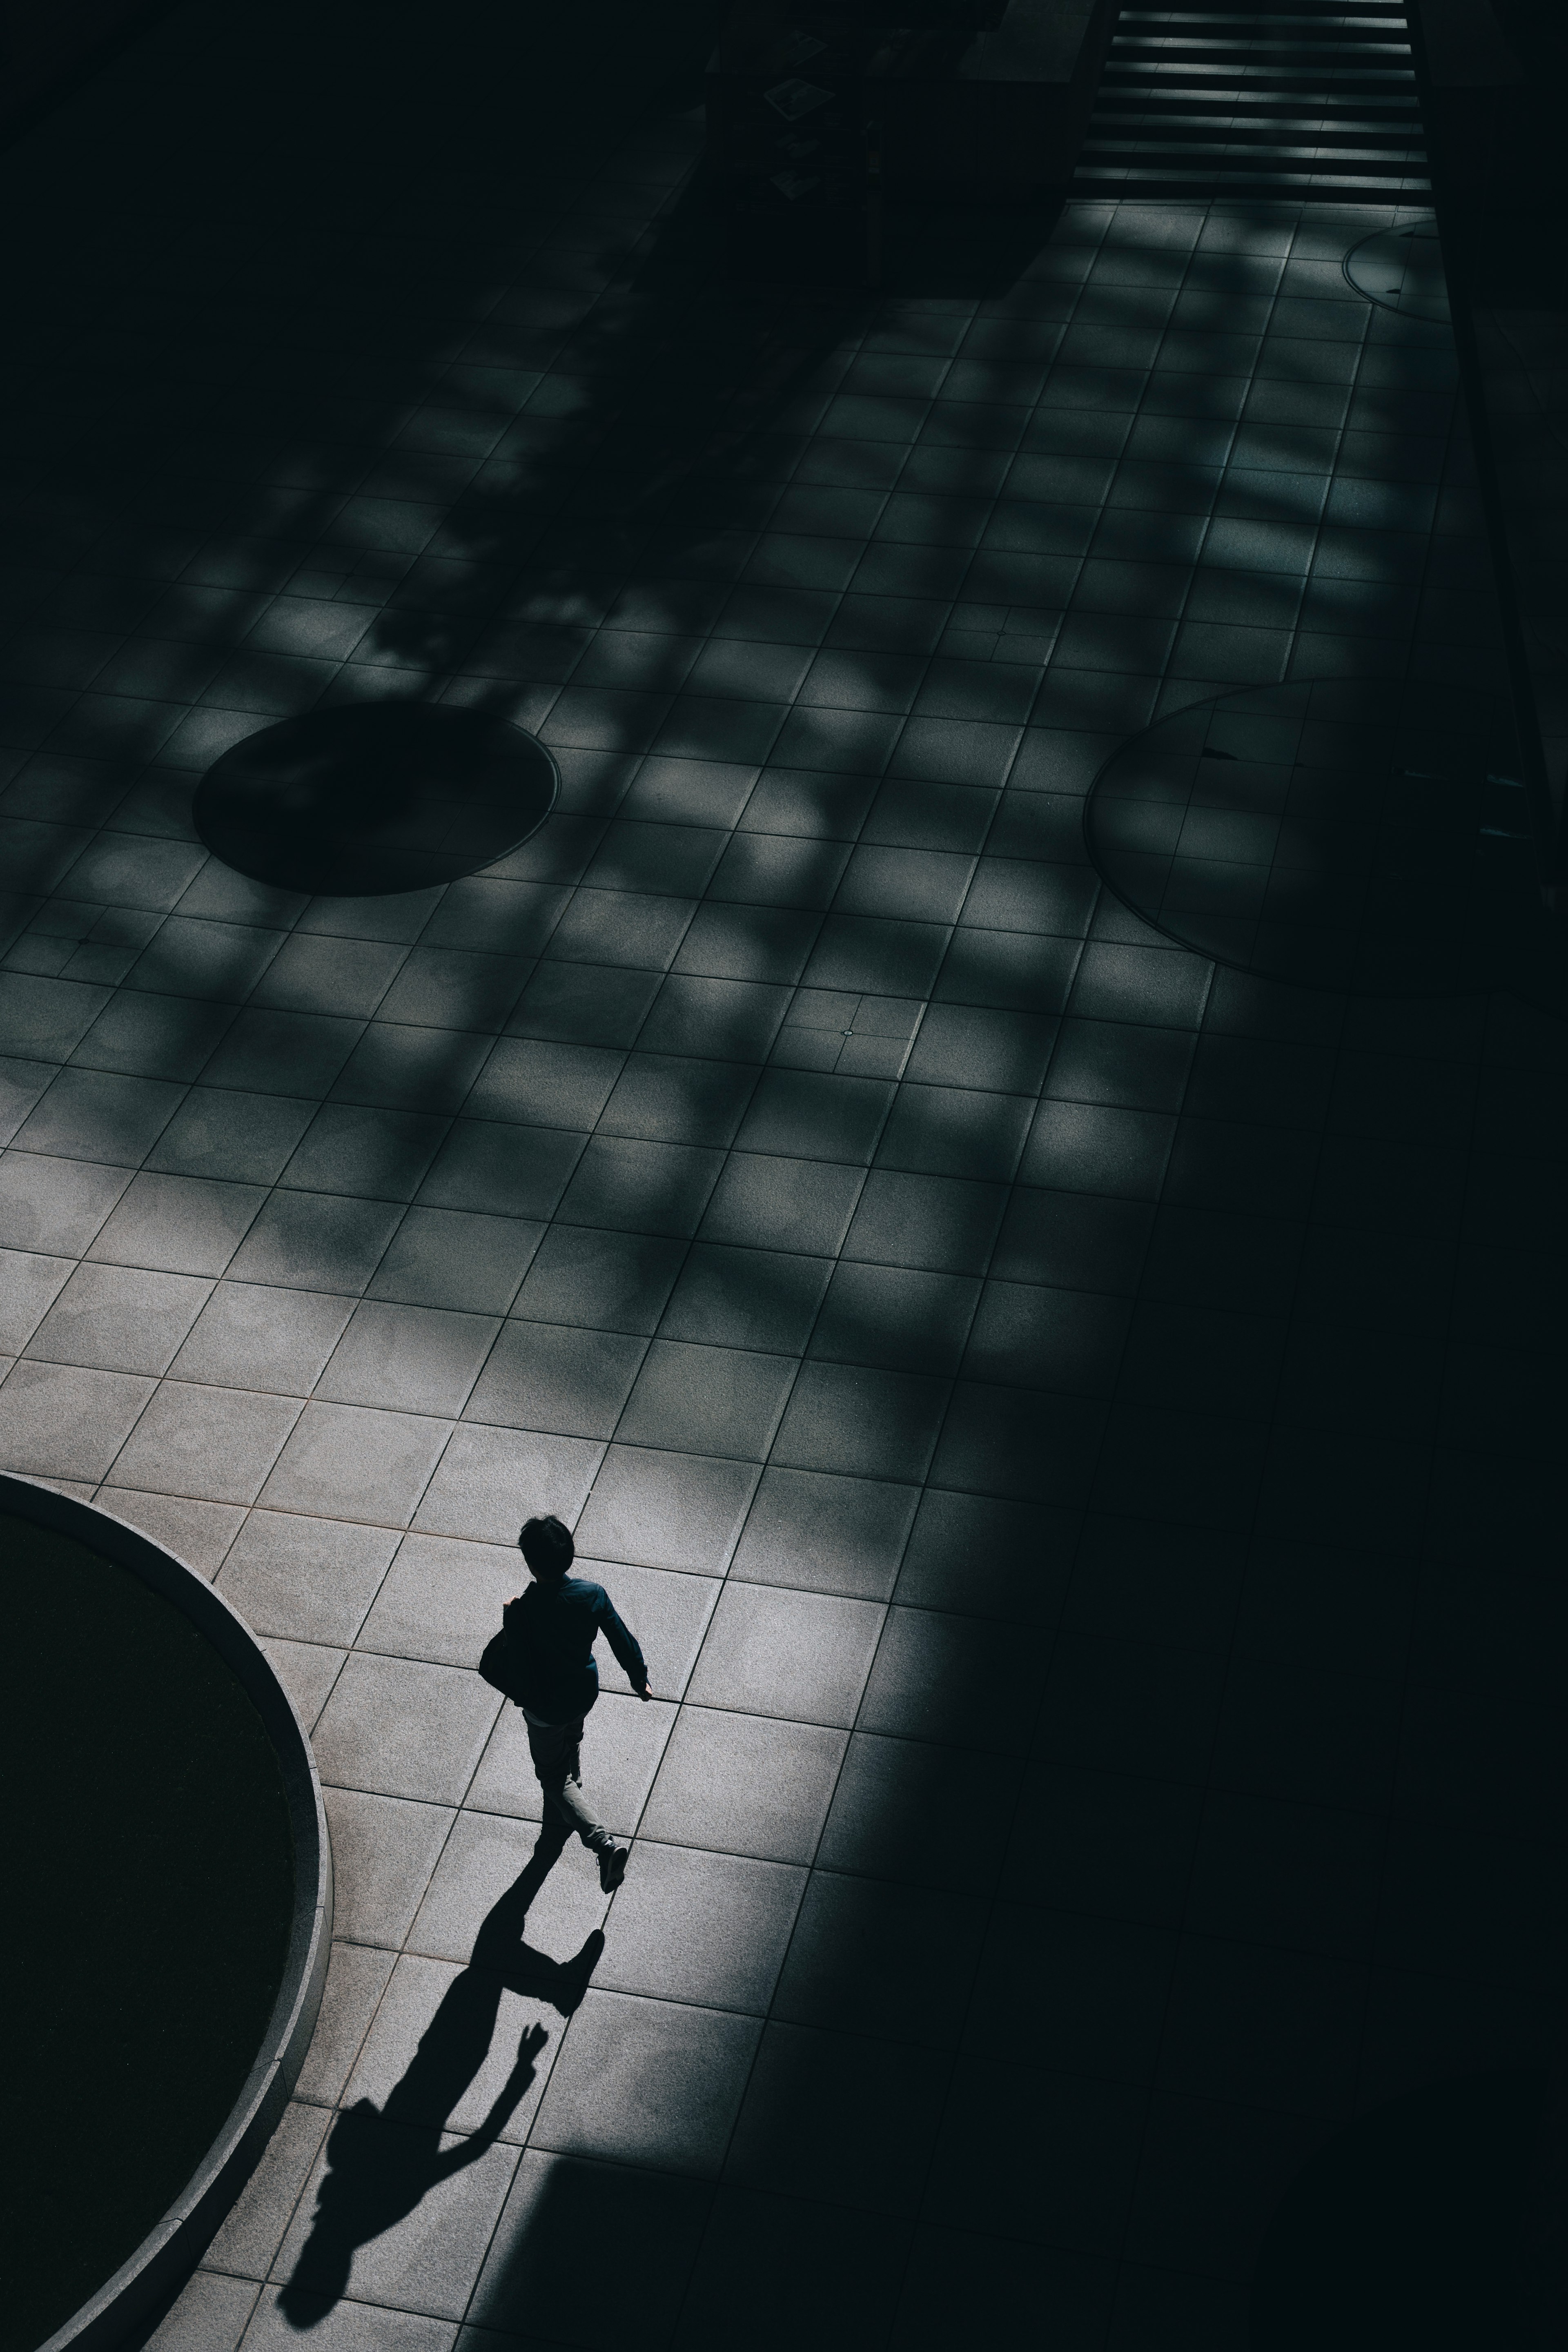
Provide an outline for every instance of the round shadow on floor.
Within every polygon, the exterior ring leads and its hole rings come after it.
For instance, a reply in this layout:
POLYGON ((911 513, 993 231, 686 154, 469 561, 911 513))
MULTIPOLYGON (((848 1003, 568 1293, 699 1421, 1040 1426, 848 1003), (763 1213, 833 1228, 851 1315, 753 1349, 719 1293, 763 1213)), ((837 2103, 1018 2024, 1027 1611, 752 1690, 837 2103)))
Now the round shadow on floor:
POLYGON ((209 769, 195 794, 194 819, 200 838, 225 863, 257 880, 291 890, 330 896, 381 895, 428 888, 490 866, 533 833, 553 806, 559 779, 552 757, 534 738, 499 716, 447 706, 393 701, 313 712, 261 730, 231 747, 209 769))
POLYGON ((16 1895, 8 1925, 12 2028, 5 2077, 16 2117, 6 2211, 17 2248, 0 2302, 0 2352, 30 2352, 46 2341, 119 2346, 179 2288, 269 2140, 297 2077, 319 2009, 331 1936, 331 1863, 319 1782, 298 1717, 256 1639, 206 1580, 132 1528, 65 1496, 0 1475, 0 1594, 7 1636, 0 1654, 0 1706, 11 1799, 6 1860, 16 1895))
POLYGON ((1426 224, 1400 230, 1381 231, 1353 247, 1342 266, 1351 285, 1368 300, 1403 315, 1446 325, 1450 317, 1446 272, 1435 224, 1426 224))
POLYGON ((1147 921, 1183 944, 1224 964, 1305 986, 1394 995, 1449 994, 1503 985, 1556 1003, 1563 956, 1541 902, 1511 711, 1503 696, 1420 683, 1337 680, 1248 689, 1191 707, 1131 739, 1100 771, 1085 810, 1089 854, 1110 888, 1147 921))
POLYGON ((1334 2137, 1292 2183, 1268 2225, 1252 2289, 1250 2344, 1257 2352, 1503 2352, 1523 2341, 1518 2320, 1530 2294, 1520 2266, 1521 2228, 1528 2210, 1546 2086, 1545 2074, 1510 2071, 1431 2084, 1359 2117, 1334 2137))

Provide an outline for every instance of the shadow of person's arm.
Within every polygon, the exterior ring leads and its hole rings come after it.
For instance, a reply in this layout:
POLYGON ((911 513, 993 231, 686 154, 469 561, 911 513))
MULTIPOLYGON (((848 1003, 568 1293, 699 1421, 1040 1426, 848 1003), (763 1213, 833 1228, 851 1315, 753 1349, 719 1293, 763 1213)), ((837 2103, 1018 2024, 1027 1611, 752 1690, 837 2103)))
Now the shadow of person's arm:
POLYGON ((474 2162, 496 2143, 535 2077, 535 2060, 549 2038, 543 2027, 536 2024, 524 2032, 511 2073, 477 2130, 438 2157, 432 2178, 443 2180, 474 2162))

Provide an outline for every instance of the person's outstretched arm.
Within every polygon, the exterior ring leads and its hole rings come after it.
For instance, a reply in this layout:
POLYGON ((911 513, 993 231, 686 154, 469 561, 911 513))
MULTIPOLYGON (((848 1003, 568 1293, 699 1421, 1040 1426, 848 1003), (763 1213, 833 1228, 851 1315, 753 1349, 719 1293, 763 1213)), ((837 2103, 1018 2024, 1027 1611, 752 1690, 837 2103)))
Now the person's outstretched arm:
POLYGON ((613 1653, 625 1672, 634 1690, 644 1701, 649 1697, 647 1666, 640 1648, 635 1637, 617 1613, 605 1593, 601 1607, 595 1610, 596 1622, 605 1634, 613 1653))

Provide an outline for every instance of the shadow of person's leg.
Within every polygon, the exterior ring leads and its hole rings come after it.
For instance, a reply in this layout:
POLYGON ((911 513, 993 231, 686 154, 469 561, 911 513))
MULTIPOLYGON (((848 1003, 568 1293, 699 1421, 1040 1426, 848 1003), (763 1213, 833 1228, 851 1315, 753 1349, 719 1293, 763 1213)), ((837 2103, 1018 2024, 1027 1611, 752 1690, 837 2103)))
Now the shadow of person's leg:
POLYGON ((570 1833, 563 1822, 547 1819, 542 1827, 532 1855, 516 1880, 498 1900, 481 1924, 471 1952, 471 1968, 501 1971, 523 1930, 529 1909, 563 1851, 570 1833))

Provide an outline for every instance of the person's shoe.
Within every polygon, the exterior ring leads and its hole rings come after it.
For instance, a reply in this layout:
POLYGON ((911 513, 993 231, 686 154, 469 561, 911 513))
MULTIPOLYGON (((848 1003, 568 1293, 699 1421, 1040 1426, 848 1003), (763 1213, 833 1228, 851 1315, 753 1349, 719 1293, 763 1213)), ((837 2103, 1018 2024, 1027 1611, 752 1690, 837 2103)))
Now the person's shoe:
POLYGON ((605 1895, 613 1894, 621 1885, 625 1876, 630 1849, 624 1846, 612 1845, 600 1851, 598 1859, 601 1888, 605 1895))

